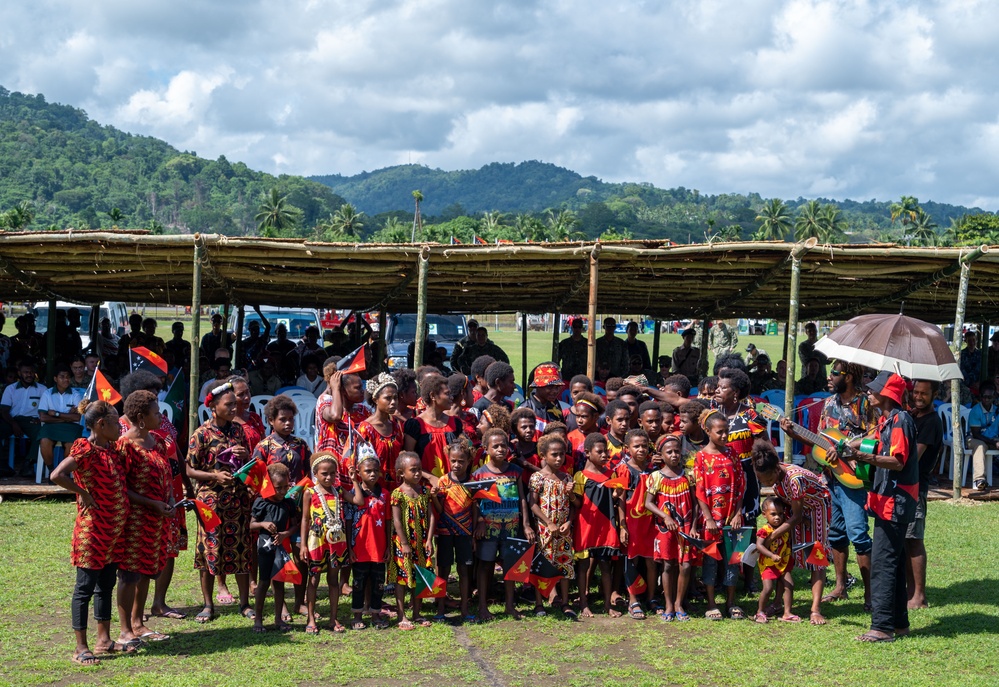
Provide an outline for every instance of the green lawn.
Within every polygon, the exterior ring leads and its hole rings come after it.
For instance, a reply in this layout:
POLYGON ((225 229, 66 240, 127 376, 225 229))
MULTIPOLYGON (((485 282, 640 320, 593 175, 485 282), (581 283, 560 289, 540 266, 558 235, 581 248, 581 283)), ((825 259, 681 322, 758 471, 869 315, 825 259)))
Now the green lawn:
MULTIPOLYGON (((20 685, 200 685, 281 687, 287 685, 594 685, 790 685, 997 685, 997 635, 999 631, 999 577, 994 564, 996 504, 931 502, 928 532, 930 609, 912 613, 913 636, 890 645, 861 645, 851 640, 868 626, 858 591, 848 602, 828 606, 829 625, 821 628, 772 622, 765 627, 748 622, 694 620, 684 625, 601 617, 576 624, 552 618, 501 621, 459 628, 440 626, 408 632, 389 630, 306 636, 299 618, 292 633, 256 635, 231 606, 210 626, 202 627, 190 621, 151 620, 152 627, 174 635, 171 640, 150 646, 137 656, 107 661, 98 668, 79 669, 68 662, 73 643, 68 609, 75 576, 68 559, 74 507, 67 499, 8 500, 0 504, 0 645, 0 684, 20 685)), ((192 613, 199 600, 190 551, 181 556, 170 602, 192 613)), ((801 578, 796 594, 796 610, 805 615, 808 599, 801 578)), ((341 601, 340 618, 345 620, 349 602, 341 601)), ((746 597, 742 606, 752 609, 754 601, 746 597)))

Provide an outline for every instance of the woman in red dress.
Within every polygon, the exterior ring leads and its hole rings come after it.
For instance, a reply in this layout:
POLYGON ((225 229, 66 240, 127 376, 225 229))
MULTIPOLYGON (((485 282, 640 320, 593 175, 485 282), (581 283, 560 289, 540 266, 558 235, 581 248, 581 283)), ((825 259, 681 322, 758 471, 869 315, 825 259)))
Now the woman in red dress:
POLYGON ((398 486, 395 464, 404 442, 403 424, 395 415, 398 405, 397 382, 390 374, 382 373, 367 382, 366 387, 371 402, 376 410, 358 426, 358 432, 363 439, 370 443, 379 459, 384 486, 390 491, 398 486))
POLYGON ((462 424, 463 432, 474 447, 481 443, 477 427, 480 419, 477 414, 471 410, 474 403, 473 394, 474 381, 462 373, 455 373, 447 378, 448 383, 452 398, 452 406, 448 414, 458 419, 462 424))
POLYGON ((214 602, 212 598, 216 575, 235 574, 238 588, 241 613, 252 620, 254 613, 249 604, 249 575, 252 563, 252 550, 249 526, 252 498, 246 486, 232 475, 233 471, 247 461, 250 455, 242 425, 235 422, 237 404, 233 385, 227 382, 209 392, 205 402, 212 411, 212 417, 194 431, 190 440, 187 459, 187 474, 195 483, 196 497, 211 508, 222 522, 216 529, 207 533, 200 521, 194 560, 195 569, 200 571, 204 608, 195 618, 197 622, 206 623, 214 619, 214 602), (231 450, 232 460, 218 461, 219 455, 231 450))
POLYGON ((131 427, 116 443, 124 463, 128 496, 131 506, 124 536, 124 547, 119 566, 118 610, 121 627, 121 641, 161 641, 170 637, 145 627, 143 613, 148 594, 150 580, 159 576, 167 562, 167 552, 176 530, 170 526, 174 511, 173 478, 165 443, 152 432, 159 428, 161 416, 156 395, 149 391, 134 391, 125 401, 123 409, 131 427))
POLYGON ((100 401, 88 404, 85 400, 80 409, 91 435, 75 441, 65 459, 51 473, 52 482, 76 494, 78 512, 72 536, 71 563, 77 570, 77 578, 71 606, 72 622, 76 638, 72 662, 85 666, 99 664, 98 656, 116 653, 133 653, 136 647, 114 641, 109 637, 117 563, 121 556, 124 532, 129 510, 124 467, 115 445, 120 433, 118 414, 110 404, 100 401), (97 625, 95 652, 90 651, 87 639, 87 615, 91 597, 95 599, 94 614, 97 625))
POLYGON ((237 408, 234 422, 242 426, 245 435, 248 448, 251 453, 256 446, 266 435, 264 424, 260 416, 249 409, 252 398, 248 383, 243 377, 233 376, 226 380, 232 384, 236 395, 237 408))
POLYGON ((431 479, 432 484, 436 484, 436 480, 450 471, 450 467, 447 447, 462 434, 462 424, 458 419, 447 414, 452 405, 451 393, 446 378, 436 374, 429 374, 420 383, 421 397, 427 408, 416 417, 407 421, 404 427, 405 439, 404 450, 414 451, 420 456, 425 479, 431 479))

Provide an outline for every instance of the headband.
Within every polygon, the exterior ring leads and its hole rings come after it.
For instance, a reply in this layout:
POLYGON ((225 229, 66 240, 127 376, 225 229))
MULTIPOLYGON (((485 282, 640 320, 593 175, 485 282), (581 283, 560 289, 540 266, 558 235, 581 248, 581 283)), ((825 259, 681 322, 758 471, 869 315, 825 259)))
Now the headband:
POLYGON ((481 414, 482 414, 489 423, 491 425, 495 424, 494 423, 493 419, 488 411, 489 410, 483 410, 481 414))
POLYGON ((576 400, 576 405, 584 405, 592 409, 599 414, 600 411, 596 404, 588 400, 584 399, 576 400))
POLYGON ((656 443, 655 448, 657 453, 661 451, 664 445, 669 441, 674 441, 682 445, 680 438, 674 434, 665 434, 658 439, 656 443))
POLYGON ((715 414, 718 414, 719 416, 725 418, 721 414, 719 410, 715 408, 710 408, 705 411, 699 423, 703 431, 707 431, 707 424, 715 414))
POLYGON ((311 466, 313 471, 318 464, 325 462, 329 462, 338 463, 338 459, 335 453, 329 450, 325 450, 313 454, 311 461, 311 466))
POLYGON ((398 389, 398 385, 396 381, 391 375, 385 373, 381 373, 366 382, 366 389, 371 398, 374 400, 385 387, 392 386, 398 389))
POLYGON ((205 402, 205 406, 208 408, 216 397, 234 389, 232 382, 227 382, 213 389, 206 395, 205 402))

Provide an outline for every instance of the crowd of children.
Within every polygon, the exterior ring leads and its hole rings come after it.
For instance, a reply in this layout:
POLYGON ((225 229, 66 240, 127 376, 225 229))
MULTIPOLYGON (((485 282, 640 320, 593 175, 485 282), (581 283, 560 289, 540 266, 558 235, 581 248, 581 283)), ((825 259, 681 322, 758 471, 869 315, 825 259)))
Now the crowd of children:
POLYGON ((317 406, 316 453, 293 433, 297 408, 288 396, 275 396, 264 409, 271 432, 266 437, 240 404, 246 382, 234 377, 209 390, 205 401, 213 417, 192 433, 186 461, 176 458, 176 441, 160 432, 155 394, 133 390, 123 403, 128 428, 122 437, 116 410, 103 401, 81 403, 89 436, 77 441, 51 478, 79 496, 72 560, 78 571, 73 610, 77 662, 90 666, 109 652, 135 652, 144 642, 169 639, 143 626, 147 590, 181 548, 178 513, 193 506, 199 524, 194 566, 200 571, 205 606, 195 620, 209 623, 215 616, 214 584, 233 574, 239 588, 240 609, 257 632, 290 630, 296 614, 305 615, 304 632, 319 634, 321 616, 332 633, 391 626, 407 631, 439 621, 478 622, 491 620, 490 601, 502 599, 506 616, 519 619, 526 600, 538 617, 551 612, 572 621, 602 612, 612 617, 689 622, 693 603, 702 603, 708 620, 746 617, 736 598, 740 581, 752 590, 754 573, 741 559, 745 527, 758 553, 763 588, 755 618, 762 623, 775 613, 768 599, 775 592, 781 620, 793 622, 790 535, 773 536, 790 506, 774 496, 763 501, 764 527, 754 527, 759 504, 743 501, 753 464, 732 449, 730 426, 753 435, 753 425, 728 414, 746 412, 744 371, 723 373, 720 393, 690 400, 688 379, 671 376, 660 388, 610 380, 598 395, 589 379, 580 375, 565 384, 553 363, 542 364, 532 374, 529 397, 519 409, 507 400, 514 372, 504 361, 472 366, 474 376, 442 377, 435 367, 362 378, 337 370, 333 359, 323 369, 328 386, 317 406), (117 575, 121 636, 110 638, 111 595, 117 575), (94 652, 87 643, 87 608, 92 597, 98 628, 94 652), (350 623, 341 624, 340 595, 350 597, 350 623), (264 624, 268 594, 273 593, 273 627, 264 624), (319 585, 325 575, 328 602, 319 602, 319 585), (570 392, 565 408, 555 400, 565 388, 570 392), (724 587, 722 608, 715 603, 717 587, 724 587), (285 596, 285 582, 294 584, 294 599, 285 596), (431 599, 433 611, 424 614, 422 601, 431 599), (191 482, 174 482, 181 471, 191 482))

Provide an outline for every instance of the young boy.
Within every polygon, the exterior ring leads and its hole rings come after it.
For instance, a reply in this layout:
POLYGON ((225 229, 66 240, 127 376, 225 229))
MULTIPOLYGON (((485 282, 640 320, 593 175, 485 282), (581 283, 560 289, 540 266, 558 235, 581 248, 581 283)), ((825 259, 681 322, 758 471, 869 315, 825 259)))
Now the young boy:
POLYGON ((540 437, 540 433, 536 427, 536 418, 532 410, 525 407, 520 407, 511 414, 512 439, 511 444, 510 462, 522 469, 525 486, 529 481, 531 475, 540 470, 541 464, 537 451, 537 441, 540 437))
POLYGON ((573 545, 577 562, 577 577, 580 594, 580 613, 582 617, 592 617, 588 596, 595 561, 599 566, 605 611, 612 617, 620 617, 621 613, 612 607, 612 578, 610 562, 619 553, 620 543, 612 489, 604 487, 603 483, 612 477, 612 472, 607 468, 608 456, 608 443, 606 438, 597 431, 586 436, 583 447, 586 461, 582 469, 574 475, 575 492, 581 499, 573 529, 573 545))
POLYGON ((629 615, 636 620, 645 618, 641 598, 654 610, 660 611, 662 606, 655 597, 656 564, 653 559, 655 532, 655 524, 650 512, 645 509, 646 482, 649 468, 649 437, 643 429, 633 429, 627 433, 625 441, 625 459, 616 470, 616 475, 625 479, 628 487, 617 490, 619 522, 625 524, 621 530, 622 548, 626 555, 624 575, 629 596, 629 615))
POLYGON ((630 427, 631 410, 627 404, 620 400, 615 400, 608 403, 605 415, 608 429, 606 437, 607 441, 608 466, 611 470, 615 469, 622 459, 625 437, 630 427))
MULTIPOLYGON (((486 451, 487 462, 472 474, 472 481, 495 481, 500 499, 499 503, 486 499, 478 499, 479 519, 473 534, 479 545, 475 556, 478 560, 479 620, 484 621, 494 618, 488 609, 488 598, 494 563, 501 554, 501 548, 506 538, 517 538, 521 531, 528 542, 533 542, 535 535, 530 523, 526 498, 522 483, 523 469, 509 462, 510 448, 506 433, 493 427, 483 434, 483 445, 486 451)), ((514 600, 515 584, 511 581, 505 581, 505 612, 516 620, 522 617, 516 609, 514 600)))
POLYGON ((275 627, 279 632, 292 629, 281 617, 284 606, 284 583, 275 581, 271 586, 271 579, 280 550, 285 548, 285 543, 290 540, 295 531, 297 509, 293 501, 285 498, 289 485, 289 470, 284 464, 274 463, 266 468, 275 493, 266 498, 257 498, 252 507, 250 530, 259 534, 257 541, 257 556, 259 579, 255 592, 255 614, 253 631, 259 633, 267 631, 263 624, 263 610, 268 588, 273 585, 275 609, 275 627))
POLYGON ((651 457, 650 470, 658 469, 661 463, 660 457, 655 450, 655 446, 663 431, 664 422, 660 402, 650 400, 642 403, 639 407, 639 429, 644 430, 649 439, 649 453, 651 457))

